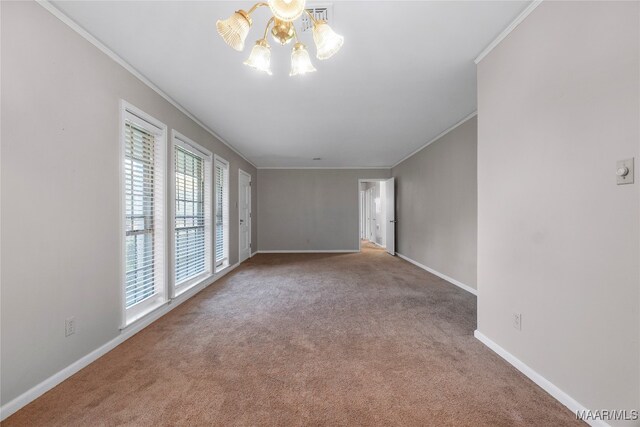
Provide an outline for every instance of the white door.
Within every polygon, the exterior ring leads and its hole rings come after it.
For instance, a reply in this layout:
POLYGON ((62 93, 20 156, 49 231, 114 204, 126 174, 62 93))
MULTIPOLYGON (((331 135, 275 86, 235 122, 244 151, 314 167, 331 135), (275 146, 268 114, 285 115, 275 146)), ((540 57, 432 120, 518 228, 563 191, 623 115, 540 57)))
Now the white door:
POLYGON ((365 192, 360 190, 359 194, 360 200, 359 198, 360 218, 360 239, 364 239, 366 235, 365 228, 366 228, 365 224, 366 220, 365 209, 365 192))
POLYGON ((365 190, 365 221, 366 219, 365 226, 365 239, 369 241, 370 233, 370 218, 371 214, 370 209, 370 194, 369 190, 365 190))
POLYGON ((375 201, 374 186, 368 190, 369 194, 370 210, 370 232, 368 237, 368 241, 375 242, 376 230, 376 208, 375 201))
POLYGON ((239 237, 239 261, 242 262, 251 256, 251 175, 241 170, 239 172, 239 237))
POLYGON ((395 255, 395 227, 396 223, 395 210, 395 178, 390 178, 384 182, 385 188, 385 194, 386 224, 386 249, 388 253, 395 255))

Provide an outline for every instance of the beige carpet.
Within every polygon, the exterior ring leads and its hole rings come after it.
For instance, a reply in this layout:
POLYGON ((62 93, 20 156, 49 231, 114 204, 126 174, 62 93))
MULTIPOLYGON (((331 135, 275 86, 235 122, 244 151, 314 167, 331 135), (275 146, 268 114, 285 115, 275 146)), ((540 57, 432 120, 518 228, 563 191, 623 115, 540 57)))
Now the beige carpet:
POLYGON ((414 426, 435 425, 503 426, 510 425, 577 425, 573 414, 473 337, 476 314, 476 297, 385 252, 365 245, 361 254, 260 254, 43 396, 7 419, 4 426, 72 425, 199 425, 242 426, 271 425, 414 426))

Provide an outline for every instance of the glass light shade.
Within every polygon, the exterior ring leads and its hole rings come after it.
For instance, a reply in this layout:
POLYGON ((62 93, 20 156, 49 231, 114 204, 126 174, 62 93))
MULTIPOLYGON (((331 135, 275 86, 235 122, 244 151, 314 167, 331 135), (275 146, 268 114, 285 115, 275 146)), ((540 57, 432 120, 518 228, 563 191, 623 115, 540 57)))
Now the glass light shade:
POLYGON ((309 55, 305 47, 302 43, 296 43, 292 51, 291 60, 291 67, 290 76, 301 75, 305 74, 309 72, 317 71, 311 62, 309 55))
POLYGON ((313 27, 313 37, 317 50, 317 59, 324 60, 329 58, 339 51, 342 46, 344 41, 344 37, 335 33, 325 21, 320 21, 313 27))
POLYGON ((229 46, 238 51, 242 51, 244 47, 244 43, 252 23, 251 19, 247 13, 241 10, 237 11, 226 20, 218 20, 216 26, 218 33, 229 46))
POLYGON ((267 74, 272 75, 270 67, 271 52, 270 47, 264 38, 257 41, 251 52, 249 58, 243 63, 246 65, 256 69, 260 71, 266 72, 267 74))
POLYGON ((292 21, 300 17, 304 11, 306 0, 268 0, 269 6, 274 16, 278 19, 285 21, 292 21))

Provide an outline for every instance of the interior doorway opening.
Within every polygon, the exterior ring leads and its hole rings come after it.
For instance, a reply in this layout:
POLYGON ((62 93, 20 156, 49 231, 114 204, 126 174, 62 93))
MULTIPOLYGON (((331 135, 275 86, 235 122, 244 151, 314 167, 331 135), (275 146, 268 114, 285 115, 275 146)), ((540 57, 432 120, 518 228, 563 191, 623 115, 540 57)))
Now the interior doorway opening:
POLYGON ((386 250, 390 254, 395 255, 395 199, 394 178, 389 179, 363 179, 359 180, 359 190, 358 194, 359 200, 359 240, 361 249, 363 244, 370 245, 386 250))

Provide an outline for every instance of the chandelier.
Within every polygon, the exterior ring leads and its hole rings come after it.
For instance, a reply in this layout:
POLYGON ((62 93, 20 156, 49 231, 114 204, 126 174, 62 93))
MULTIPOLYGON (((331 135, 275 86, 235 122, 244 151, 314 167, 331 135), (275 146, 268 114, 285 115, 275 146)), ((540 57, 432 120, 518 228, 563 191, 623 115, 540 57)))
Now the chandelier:
POLYGON ((300 75, 316 71, 311 61, 305 45, 299 41, 294 24, 294 21, 304 13, 308 15, 313 25, 313 38, 317 50, 316 57, 321 60, 327 59, 334 55, 343 45, 344 38, 333 31, 326 21, 316 19, 305 7, 305 0, 269 0, 268 3, 260 2, 252 6, 248 11, 238 10, 227 19, 217 21, 216 25, 218 33, 229 46, 238 51, 243 51, 245 41, 252 24, 251 14, 259 7, 268 6, 273 15, 268 21, 262 38, 256 41, 248 59, 243 63, 253 68, 271 75, 271 48, 267 41, 267 35, 270 27, 273 38, 282 45, 289 44, 294 38, 295 40, 291 55, 291 67, 290 76, 300 75))

